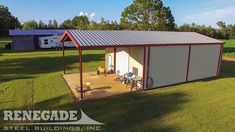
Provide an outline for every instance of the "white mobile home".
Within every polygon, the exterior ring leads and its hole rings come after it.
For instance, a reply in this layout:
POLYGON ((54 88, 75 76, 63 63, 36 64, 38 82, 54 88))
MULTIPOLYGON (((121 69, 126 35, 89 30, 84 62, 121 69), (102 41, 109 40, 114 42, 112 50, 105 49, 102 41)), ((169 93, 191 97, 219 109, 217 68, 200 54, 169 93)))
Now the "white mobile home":
MULTIPOLYGON (((62 36, 56 35, 52 36, 49 36, 39 37, 39 44, 40 48, 46 49, 51 48, 60 48, 62 47, 62 43, 60 41, 60 37, 62 36)), ((75 47, 73 43, 71 42, 73 41, 68 41, 66 42, 65 43, 65 47, 70 48, 71 48, 75 47)))
MULTIPOLYGON (((80 57, 83 49, 98 48, 105 48, 105 67, 109 70, 113 69, 116 72, 123 74, 131 72, 143 78, 143 89, 149 89, 187 82, 212 77, 219 76, 223 46, 223 42, 194 32, 170 32, 148 31, 95 31, 67 30, 60 40, 63 42, 71 40, 78 49, 79 49, 80 57)), ((80 81, 82 85, 82 70, 80 70, 80 81)), ((82 63, 82 57, 79 62, 82 63)), ((80 64, 80 68, 82 68, 82 64, 80 64)))

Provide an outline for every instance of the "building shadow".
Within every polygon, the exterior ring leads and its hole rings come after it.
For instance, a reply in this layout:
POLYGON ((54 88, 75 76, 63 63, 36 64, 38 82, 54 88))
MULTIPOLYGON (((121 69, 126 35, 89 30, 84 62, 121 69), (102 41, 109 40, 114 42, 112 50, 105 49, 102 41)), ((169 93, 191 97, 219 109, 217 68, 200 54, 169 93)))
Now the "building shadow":
POLYGON ((226 47, 223 49, 223 53, 235 53, 235 46, 234 48, 230 47, 226 47))
POLYGON ((160 93, 138 92, 128 93, 99 99, 91 100, 87 100, 81 103, 81 108, 88 113, 92 117, 97 120, 106 124, 104 130, 107 131, 137 131, 135 130, 144 131, 150 131, 148 130, 157 131, 166 131, 177 130, 176 126, 166 126, 162 124, 161 120, 169 114, 176 112, 181 109, 184 104, 190 101, 187 95, 183 93, 179 92, 169 93, 160 93), (113 128, 118 128, 118 130, 114 130, 113 128))
MULTIPOLYGON (((32 105, 19 108, 16 107, 8 108, 8 110, 78 110, 80 116, 80 108, 90 117, 95 120, 107 124, 103 127, 105 131, 134 131, 138 130, 145 131, 151 130, 156 131, 167 131, 176 130, 178 126, 167 126, 162 123, 161 120, 168 115, 180 110, 184 104, 190 101, 187 95, 183 93, 179 92, 169 93, 160 93, 138 92, 112 96, 94 100, 87 100, 78 104, 74 102, 69 102, 63 103, 59 105, 57 103, 67 99, 69 94, 66 94, 46 100, 39 102, 37 102, 32 105), (119 129, 113 129, 117 127, 119 129)), ((1 120, 1 124, 5 124, 10 123, 1 120)), ((3 116, 2 114, 4 109, 0 109, 0 115, 3 116)))
MULTIPOLYGON (((5 82, 13 80, 21 79, 34 78, 36 74, 49 73, 58 72, 63 71, 62 58, 62 56, 58 56, 52 57, 47 56, 43 57, 35 57, 29 58, 31 57, 19 58, 15 58, 0 60, 0 82, 5 82)), ((68 55, 65 57, 66 69, 67 70, 72 70, 77 69, 75 70, 79 71, 78 62, 79 64, 78 57, 80 56, 72 55, 68 55)), ((83 58, 84 65, 86 65, 86 63, 104 61, 104 54, 85 54, 84 53, 83 58)), ((97 66, 94 66, 94 71, 95 71, 97 66)), ((86 67, 83 69, 86 70, 86 67)))
POLYGON ((221 71, 221 75, 225 77, 235 77, 235 63, 231 62, 228 62, 224 61, 222 62, 221 71))

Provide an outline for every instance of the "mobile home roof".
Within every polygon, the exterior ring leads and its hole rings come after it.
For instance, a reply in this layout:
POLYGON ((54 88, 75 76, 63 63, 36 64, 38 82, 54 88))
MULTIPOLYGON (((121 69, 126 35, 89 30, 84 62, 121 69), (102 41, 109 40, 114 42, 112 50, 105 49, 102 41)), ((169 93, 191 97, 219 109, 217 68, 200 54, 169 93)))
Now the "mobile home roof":
POLYGON ((62 35, 64 32, 64 30, 9 30, 9 35, 12 36, 28 35, 39 35, 37 36, 44 35, 62 35))
POLYGON ((94 30, 67 30, 69 31, 65 31, 64 35, 62 36, 61 41, 65 40, 66 38, 70 38, 75 44, 77 47, 102 46, 133 46, 156 45, 181 44, 212 44, 223 43, 223 42, 203 35, 193 32, 179 32, 147 31, 122 31, 98 30, 100 31, 94 30))

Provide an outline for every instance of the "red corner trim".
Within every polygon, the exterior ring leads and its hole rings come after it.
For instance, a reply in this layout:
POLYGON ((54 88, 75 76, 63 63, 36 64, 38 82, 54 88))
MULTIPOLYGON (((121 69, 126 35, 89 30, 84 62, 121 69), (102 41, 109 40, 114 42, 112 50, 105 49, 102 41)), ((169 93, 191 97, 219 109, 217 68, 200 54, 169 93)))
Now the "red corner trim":
POLYGON ((220 70, 222 61, 222 57, 224 45, 222 44, 221 44, 219 57, 218 60, 217 72, 217 76, 220 76, 220 70))
POLYGON ((146 86, 148 86, 148 82, 149 74, 150 60, 150 55, 151 49, 150 51, 150 46, 148 46, 148 53, 147 66, 147 74, 146 78, 147 76, 146 81, 147 81, 146 86))
POLYGON ((114 47, 114 71, 116 74, 116 47, 114 47))
POLYGON ((186 78, 186 82, 188 82, 189 69, 190 65, 191 53, 191 45, 189 45, 188 58, 187 69, 186 78))
POLYGON ((61 42, 66 40, 66 39, 68 36, 76 47, 77 48, 79 48, 79 45, 72 34, 68 31, 65 31, 60 40, 61 42))
POLYGON ((145 80, 146 82, 145 75, 146 70, 145 72, 146 60, 146 45, 144 48, 144 54, 143 58, 144 62, 143 65, 143 83, 142 81, 143 87, 143 91, 145 88, 145 83, 146 85, 145 80))

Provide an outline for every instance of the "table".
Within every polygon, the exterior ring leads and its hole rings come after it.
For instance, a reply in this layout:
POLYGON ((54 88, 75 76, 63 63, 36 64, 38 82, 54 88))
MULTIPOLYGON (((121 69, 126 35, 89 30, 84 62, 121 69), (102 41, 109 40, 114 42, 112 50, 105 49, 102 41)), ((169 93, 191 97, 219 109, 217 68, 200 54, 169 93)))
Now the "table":
POLYGON ((132 82, 131 86, 131 90, 132 92, 133 88, 136 88, 138 91, 139 87, 138 84, 142 85, 142 78, 138 76, 131 78, 132 82))

